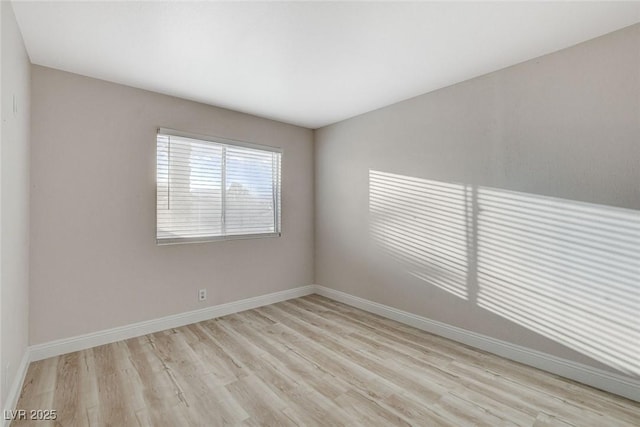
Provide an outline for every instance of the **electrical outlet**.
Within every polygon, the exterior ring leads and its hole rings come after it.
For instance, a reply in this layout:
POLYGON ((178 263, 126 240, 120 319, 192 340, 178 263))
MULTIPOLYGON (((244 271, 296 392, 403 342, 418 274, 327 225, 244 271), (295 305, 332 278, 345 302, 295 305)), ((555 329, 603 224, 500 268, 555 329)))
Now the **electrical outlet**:
POLYGON ((205 289, 200 289, 198 293, 198 300, 201 301, 205 301, 207 298, 207 290, 205 289))

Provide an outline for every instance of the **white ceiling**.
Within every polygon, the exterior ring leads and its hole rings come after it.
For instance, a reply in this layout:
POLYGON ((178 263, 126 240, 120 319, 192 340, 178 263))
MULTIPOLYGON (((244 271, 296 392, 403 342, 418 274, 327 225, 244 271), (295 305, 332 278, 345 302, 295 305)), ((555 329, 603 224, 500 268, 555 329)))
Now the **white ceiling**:
POLYGON ((14 10, 32 63, 275 119, 311 128, 316 128, 576 44, 640 21, 640 3, 574 2, 511 3, 507 2, 431 2, 411 3, 389 2, 260 2, 14 2, 14 10))

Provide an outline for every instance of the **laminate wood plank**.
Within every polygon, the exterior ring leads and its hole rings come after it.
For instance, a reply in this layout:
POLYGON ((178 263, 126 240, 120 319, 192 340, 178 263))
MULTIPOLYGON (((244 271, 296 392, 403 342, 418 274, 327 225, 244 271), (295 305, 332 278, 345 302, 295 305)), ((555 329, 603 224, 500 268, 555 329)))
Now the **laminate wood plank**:
POLYGON ((18 404, 18 409, 54 409, 59 413, 56 421, 15 420, 12 427, 29 426, 162 426, 179 427, 225 425, 347 425, 502 426, 553 427, 606 426, 627 427, 640 425, 640 404, 395 322, 316 295, 312 295, 252 310, 32 363, 29 367, 18 404))
POLYGON ((80 357, 79 378, 79 388, 78 397, 81 401, 81 405, 82 419, 86 418, 88 425, 97 425, 97 419, 93 420, 89 414, 97 414, 97 411, 90 411, 90 408, 97 408, 100 403, 98 396, 98 379, 95 373, 95 362, 93 356, 93 352, 88 351, 84 352, 79 352, 80 357))
MULTIPOLYGON (((434 361, 432 358, 433 353, 424 351, 420 351, 404 346, 399 346, 396 340, 395 342, 375 332, 364 331, 366 335, 362 335, 357 327, 353 328, 350 326, 349 331, 357 331, 348 334, 347 338, 349 343, 358 344, 354 346, 360 352, 378 356, 385 359, 385 363, 390 363, 402 365, 399 369, 404 370, 411 370, 411 375, 428 375, 428 380, 446 387, 451 387, 460 380, 458 376, 441 367, 446 366, 454 360, 449 358, 443 359, 438 358, 434 361), (441 362, 446 360, 446 364, 441 362)), ((321 329, 330 322, 336 322, 330 317, 326 315, 324 319, 319 320, 321 329)))
MULTIPOLYGON (((279 372, 284 377, 296 382, 297 386, 280 389, 289 407, 285 412, 290 417, 299 424, 306 425, 344 425, 347 418, 339 406, 335 404, 334 399, 348 390, 348 387, 344 385, 340 386, 335 378, 327 378, 326 374, 316 369, 306 361, 286 353, 269 341, 256 334, 252 333, 251 329, 245 326, 243 321, 230 315, 228 328, 232 328, 247 338, 255 345, 267 351, 262 360, 273 367, 274 372, 279 372), (311 370, 311 374, 303 369, 311 370)), ((267 384, 277 385, 278 381, 273 379, 267 384)))
POLYGON ((455 343, 447 339, 423 332, 414 328, 374 314, 352 308, 343 304, 315 295, 303 298, 309 301, 329 308, 342 317, 347 324, 356 323, 378 331, 406 346, 416 346, 424 351, 432 352, 448 359, 464 358, 470 361, 482 362, 484 352, 459 343, 455 343))
MULTIPOLYGON (((54 357, 31 363, 28 368, 19 400, 17 408, 28 411, 32 409, 39 409, 48 410, 53 409, 53 403, 55 395, 57 372, 57 368, 59 361, 59 357, 54 357)), ((27 419, 21 420, 19 419, 12 422, 12 427, 18 427, 30 425, 31 421, 27 419)), ((53 426, 53 422, 45 421, 41 421, 39 425, 46 427, 53 426)))
MULTIPOLYGON (((316 366, 292 351, 288 350, 284 345, 278 345, 277 341, 270 339, 272 328, 274 324, 263 330, 259 333, 252 326, 251 319, 246 319, 242 316, 234 317, 229 315, 229 323, 228 327, 232 329, 237 333, 247 338, 251 343, 267 352, 269 356, 267 363, 272 363, 277 364, 279 370, 292 378, 296 378, 299 383, 304 385, 306 389, 319 395, 318 398, 330 401, 345 392, 348 388, 343 384, 341 385, 339 381, 330 381, 326 379, 327 374, 316 366)), ((333 405, 332 410, 339 409, 333 405)))
POLYGON ((426 384, 414 380, 414 373, 388 366, 395 363, 392 359, 382 359, 380 355, 368 354, 355 347, 350 345, 348 338, 337 334, 329 335, 332 339, 324 339, 323 329, 317 319, 308 319, 307 323, 297 317, 301 314, 285 303, 273 305, 274 310, 281 310, 285 313, 294 316, 289 321, 289 326, 305 336, 311 337, 317 342, 323 345, 329 350, 346 356, 350 359, 356 361, 358 365, 386 381, 423 399, 437 400, 442 393, 446 392, 445 388, 436 383, 426 384))
MULTIPOLYGON (((541 375, 541 371, 535 368, 495 356, 485 352, 467 347, 448 340, 425 333, 409 326, 400 324, 397 328, 401 331, 398 338, 403 339, 418 335, 424 335, 429 339, 433 339, 435 344, 440 348, 445 349, 458 360, 468 367, 476 367, 491 373, 497 377, 502 377, 510 381, 516 382, 521 387, 532 388, 539 392, 552 396, 557 396, 569 403, 591 408, 595 405, 602 411, 614 413, 622 421, 629 422, 633 420, 637 425, 637 409, 619 402, 631 402, 632 406, 636 406, 638 402, 633 402, 570 380, 548 373, 541 375), (460 347, 461 353, 456 350, 450 351, 452 345, 460 347)), ((312 295, 296 300, 315 304, 329 311, 334 310, 345 315, 345 319, 350 319, 357 323, 364 322, 382 329, 390 328, 395 322, 370 313, 352 309, 345 305, 317 295, 312 295)))
MULTIPOLYGON (((359 351, 355 352, 347 346, 340 346, 333 342, 328 344, 332 350, 338 353, 350 355, 352 359, 357 360, 360 366, 375 372, 379 376, 403 390, 405 390, 404 395, 407 403, 414 399, 419 401, 430 402, 436 401, 443 394, 447 392, 447 388, 439 386, 438 382, 433 380, 433 378, 425 378, 424 383, 419 383, 412 380, 412 376, 420 375, 424 374, 425 369, 414 371, 408 371, 402 367, 398 366, 395 360, 391 359, 373 361, 363 356, 364 354, 359 351)), ((287 303, 276 304, 270 309, 274 310, 281 309, 292 315, 300 315, 290 308, 287 303)), ((314 317, 309 323, 309 328, 327 328, 326 323, 314 317)), ((313 336, 313 331, 304 328, 302 320, 293 320, 293 323, 297 324, 300 329, 299 331, 306 336, 313 336)), ((386 399, 373 399, 376 403, 384 405, 386 399)), ((457 387, 455 383, 449 381, 447 386, 453 388, 457 387)), ((322 342, 322 338, 315 336, 315 340, 322 342)), ((436 424, 445 424, 442 419, 436 424)), ((463 412, 465 408, 460 408, 457 412, 463 412)), ((336 341, 342 340, 333 335, 336 341)))
POLYGON ((550 416, 544 413, 540 413, 537 417, 533 427, 576 427, 576 424, 570 424, 564 421, 560 420, 555 417, 550 416))
POLYGON ((339 397, 336 401, 341 407, 351 415, 351 417, 364 425, 382 425, 405 426, 410 426, 411 424, 401 416, 396 413, 389 410, 375 401, 355 390, 349 390, 348 392, 339 397))
POLYGON ((503 400, 504 394, 498 390, 493 390, 488 394, 468 386, 467 383, 463 387, 450 391, 449 394, 460 401, 466 401, 468 405, 472 405, 480 407, 495 416, 519 426, 529 426, 533 424, 536 414, 529 413, 527 407, 522 405, 520 401, 508 399, 503 400))
MULTIPOLYGON (((372 398, 377 399, 387 396, 395 391, 389 388, 383 381, 370 371, 344 355, 327 349, 316 340, 303 334, 288 326, 281 325, 280 333, 274 335, 274 339, 292 343, 290 349, 300 356, 306 359, 320 368, 326 373, 349 384, 349 386, 357 389, 367 394, 372 398)), ((264 315, 278 317, 277 312, 273 313, 273 306, 256 309, 264 315)))
POLYGON ((383 399, 384 406, 390 408, 396 413, 412 424, 416 424, 416 420, 420 420, 420 423, 424 425, 447 426, 455 427, 458 425, 443 417, 442 413, 433 410, 432 405, 421 402, 413 397, 403 394, 392 394, 383 399))
POLYGON ((252 358, 251 364, 254 374, 283 400, 287 407, 284 413, 293 419, 300 419, 300 413, 304 416, 307 424, 320 425, 327 423, 334 425, 340 425, 340 409, 324 396, 316 391, 301 378, 293 373, 276 357, 256 344, 242 334, 237 334, 233 327, 234 321, 234 316, 228 316, 224 321, 216 322, 217 332, 216 336, 222 333, 227 335, 228 343, 235 340, 235 347, 229 350, 236 351, 240 349, 247 349, 252 353, 259 356, 252 358))
POLYGON ((597 421, 604 425, 614 422, 621 427, 634 425, 627 423, 624 419, 626 414, 618 414, 615 420, 609 419, 592 406, 586 406, 572 400, 567 400, 560 396, 550 394, 546 392, 540 392, 509 379, 475 367, 456 363, 452 363, 452 370, 459 373, 461 378, 465 379, 467 388, 476 390, 486 394, 493 394, 495 389, 501 393, 501 401, 515 401, 513 407, 527 408, 528 413, 536 415, 541 411, 554 414, 558 419, 571 420, 580 424, 597 421), (486 384, 493 384, 491 388, 486 384))
POLYGON ((440 398, 436 403, 430 405, 433 411, 439 414, 457 426, 489 426, 493 427, 502 426, 507 426, 511 427, 521 425, 509 419, 508 413, 499 413, 493 412, 484 406, 480 406, 478 402, 474 402, 463 399, 451 393, 447 393, 440 398))
POLYGON ((236 380, 249 374, 249 372, 237 363, 218 343, 213 340, 211 335, 202 324, 187 325, 185 329, 190 331, 197 337, 199 341, 192 344, 192 348, 199 354, 202 359, 209 367, 211 372, 218 380, 222 384, 227 384, 236 381, 236 380))
MULTIPOLYGON (((98 424, 104 426, 138 426, 137 419, 135 415, 136 408, 129 404, 132 402, 126 392, 130 390, 125 381, 126 379, 124 373, 120 372, 116 358, 117 353, 116 350, 118 343, 111 345, 105 345, 88 350, 93 352, 95 364, 95 374, 98 379, 98 399, 100 403, 97 409, 98 424)), ((65 415, 61 409, 60 418, 64 419, 65 415)))
MULTIPOLYGON (((329 341, 315 334, 306 337, 304 328, 295 327, 295 319, 289 318, 289 323, 276 339, 291 339, 299 343, 291 349, 299 355, 305 358, 329 374, 344 381, 350 386, 366 394, 373 399, 380 399, 398 391, 384 379, 379 377, 361 364, 361 360, 354 360, 339 351, 330 350, 325 347, 329 341)), ((257 309, 271 318, 281 318, 274 306, 257 309)))
POLYGON ((52 406, 56 408, 60 408, 61 415, 58 419, 60 424, 73 426, 81 424, 84 420, 83 405, 77 405, 79 394, 79 389, 81 370, 80 361, 84 358, 82 354, 77 352, 64 355, 59 357, 58 364, 56 368, 57 374, 57 381, 52 406))
POLYGON ((175 385, 161 360, 153 349, 150 335, 125 341, 129 354, 129 358, 133 367, 136 371, 139 379, 144 401, 144 408, 136 412, 136 417, 140 425, 160 425, 164 423, 179 426, 187 425, 181 417, 177 416, 178 411, 174 410, 181 402, 179 395, 179 390, 175 385))
POLYGON ((59 357, 54 357, 47 359, 33 362, 29 365, 21 392, 21 399, 24 395, 25 400, 43 393, 54 392, 56 385, 57 369, 57 365, 59 361, 59 357))
POLYGON ((154 343, 167 372, 177 391, 180 401, 177 406, 187 419, 189 425, 203 425, 209 422, 213 425, 231 425, 239 423, 248 416, 242 411, 233 410, 228 404, 223 404, 224 401, 230 401, 231 397, 222 384, 218 383, 215 376, 210 373, 199 357, 187 343, 183 331, 171 330, 170 333, 162 333, 154 334, 154 343))
POLYGON ((292 426, 296 424, 290 419, 286 415, 283 410, 287 408, 281 398, 259 379, 253 375, 249 375, 225 386, 230 393, 240 404, 250 416, 242 423, 248 425, 265 425, 292 426))

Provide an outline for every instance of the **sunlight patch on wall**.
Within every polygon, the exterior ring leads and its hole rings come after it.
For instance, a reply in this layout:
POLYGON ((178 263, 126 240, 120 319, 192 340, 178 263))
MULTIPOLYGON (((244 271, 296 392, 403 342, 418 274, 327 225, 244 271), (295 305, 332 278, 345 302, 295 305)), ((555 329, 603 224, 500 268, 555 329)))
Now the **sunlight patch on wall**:
POLYGON ((628 374, 640 376, 640 248, 640 212, 546 197, 480 187, 478 191, 478 304, 482 307, 628 374))
POLYGON ((470 195, 464 185, 445 183, 371 170, 369 170, 369 198, 370 232, 375 242, 410 274, 419 279, 436 286, 461 298, 467 299, 467 253, 468 249, 467 222, 471 215, 470 206, 470 195))

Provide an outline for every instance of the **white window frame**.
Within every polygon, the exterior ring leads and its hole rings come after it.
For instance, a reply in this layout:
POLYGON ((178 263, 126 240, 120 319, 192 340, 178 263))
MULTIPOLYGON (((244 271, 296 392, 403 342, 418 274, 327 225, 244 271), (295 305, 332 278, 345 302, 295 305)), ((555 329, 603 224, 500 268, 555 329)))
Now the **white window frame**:
MULTIPOLYGON (((281 237, 281 192, 282 174, 281 170, 282 164, 282 148, 223 138, 187 132, 166 128, 158 128, 156 136, 156 225, 156 245, 168 245, 190 243, 199 243, 232 240, 272 237, 281 237), (277 165, 278 175, 277 182, 273 182, 274 188, 274 224, 275 232, 243 234, 217 235, 194 237, 158 238, 158 186, 157 182, 158 172, 158 144, 157 139, 158 135, 179 137, 214 143, 221 146, 241 147, 276 153, 280 154, 277 165)), ((223 177, 222 188, 226 186, 223 173, 223 177)), ((226 214, 223 201, 223 218, 226 214)), ((223 165, 226 159, 223 156, 223 165)))

